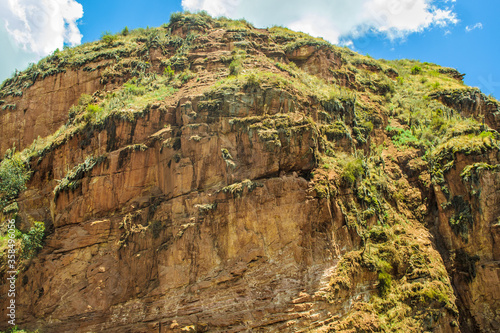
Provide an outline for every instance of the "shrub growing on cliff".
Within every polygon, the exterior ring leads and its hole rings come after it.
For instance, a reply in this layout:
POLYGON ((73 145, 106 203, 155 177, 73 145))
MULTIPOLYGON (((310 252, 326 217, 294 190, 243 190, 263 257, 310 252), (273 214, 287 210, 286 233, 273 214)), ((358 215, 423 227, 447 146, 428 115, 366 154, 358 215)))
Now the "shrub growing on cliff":
POLYGON ((101 114, 103 110, 99 105, 95 104, 89 104, 86 109, 86 112, 84 118, 86 121, 98 119, 101 114))
POLYGON ((165 75, 168 79, 172 79, 174 77, 175 73, 174 69, 173 71, 170 65, 168 65, 164 70, 164 77, 165 75))
POLYGON ((1 161, 0 166, 0 208, 5 207, 9 201, 17 197, 19 193, 26 189, 26 183, 29 179, 31 174, 28 167, 24 163, 21 158, 19 153, 15 154, 8 152, 5 159, 1 161))
POLYGON ((131 95, 137 96, 141 96, 145 94, 146 93, 146 89, 145 86, 139 85, 135 83, 137 82, 134 78, 123 85, 123 88, 125 92, 131 95))
POLYGON ((343 170, 341 176, 344 181, 351 185, 355 183, 357 179, 361 176, 364 170, 363 166, 363 162, 360 158, 356 158, 352 157, 352 158, 348 160, 346 164, 344 165, 343 170))
POLYGON ((230 75, 235 76, 236 76, 240 73, 242 69, 241 60, 237 59, 235 59, 230 63, 229 68, 230 75))
POLYGON ((45 226, 43 222, 34 222, 34 225, 30 229, 28 233, 22 235, 22 257, 25 259, 30 259, 36 255, 38 251, 42 248, 42 242, 45 230, 45 226))
POLYGON ((415 66, 411 68, 411 74, 416 75, 421 73, 422 69, 420 66, 416 65, 415 66))
POLYGON ((93 97, 87 94, 82 94, 79 99, 78 101, 78 105, 82 106, 86 106, 92 102, 93 98, 93 97))
POLYGON ((243 60, 244 60, 246 56, 246 52, 242 50, 238 51, 233 55, 233 59, 229 66, 229 71, 231 76, 238 76, 243 69, 243 60))
POLYGON ((111 32, 107 31, 101 35, 101 40, 109 46, 110 46, 114 43, 117 38, 117 36, 113 35, 111 32))

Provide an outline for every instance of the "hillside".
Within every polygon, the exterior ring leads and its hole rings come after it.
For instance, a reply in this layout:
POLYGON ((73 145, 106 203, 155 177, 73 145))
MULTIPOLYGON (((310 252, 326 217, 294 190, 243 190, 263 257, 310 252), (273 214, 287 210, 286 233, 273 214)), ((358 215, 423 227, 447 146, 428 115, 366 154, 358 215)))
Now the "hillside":
MULTIPOLYGON (((203 14, 174 14, 164 27, 122 31, 116 35, 104 35, 100 41, 58 51, 4 82, 0 90, 0 216, 3 224, 0 245, 0 317, 7 318, 9 301, 7 220, 15 218, 18 255, 16 286, 16 323, 20 328, 45 332, 459 332, 499 332, 500 321, 500 103, 462 82, 463 75, 454 69, 412 60, 377 60, 282 27, 258 29, 243 20, 216 19, 203 14)), ((10 327, 2 320, 0 330, 10 327)))

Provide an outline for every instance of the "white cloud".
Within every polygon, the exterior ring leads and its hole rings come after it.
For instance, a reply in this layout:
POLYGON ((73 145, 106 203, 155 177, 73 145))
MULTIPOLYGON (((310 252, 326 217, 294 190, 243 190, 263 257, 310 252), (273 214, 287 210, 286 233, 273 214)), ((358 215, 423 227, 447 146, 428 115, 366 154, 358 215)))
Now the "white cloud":
POLYGON ((42 56, 49 54, 58 48, 63 48, 65 42, 74 46, 80 43, 82 36, 75 22, 83 16, 83 9, 81 4, 74 0, 2 0, 0 3, 0 22, 13 40, 15 44, 20 46, 26 51, 42 56))
POLYGON ((256 25, 262 27, 276 25, 282 25, 317 36, 321 36, 334 43, 338 43, 342 39, 353 37, 360 37, 370 30, 387 35, 390 39, 403 38, 411 33, 419 32, 434 25, 442 27, 459 22, 456 15, 451 8, 439 8, 433 4, 433 0, 307 0, 290 0, 286 2, 275 0, 182 0, 183 9, 192 11, 203 10, 214 16, 225 16, 233 18, 245 18, 256 25))
POLYGON ((472 26, 466 26, 465 30, 467 31, 465 32, 469 32, 476 29, 482 29, 483 27, 482 23, 480 22, 472 26))

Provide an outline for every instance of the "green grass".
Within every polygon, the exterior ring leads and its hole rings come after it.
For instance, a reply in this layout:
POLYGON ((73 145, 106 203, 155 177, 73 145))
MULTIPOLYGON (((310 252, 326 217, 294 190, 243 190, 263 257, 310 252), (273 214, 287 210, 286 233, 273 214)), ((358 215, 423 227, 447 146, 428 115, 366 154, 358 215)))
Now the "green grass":
MULTIPOLYGON (((102 34, 100 39, 106 44, 109 46, 111 46, 118 38, 118 36, 112 34, 111 32, 107 31, 102 34)), ((124 34, 121 35, 126 36, 128 33, 124 34)))

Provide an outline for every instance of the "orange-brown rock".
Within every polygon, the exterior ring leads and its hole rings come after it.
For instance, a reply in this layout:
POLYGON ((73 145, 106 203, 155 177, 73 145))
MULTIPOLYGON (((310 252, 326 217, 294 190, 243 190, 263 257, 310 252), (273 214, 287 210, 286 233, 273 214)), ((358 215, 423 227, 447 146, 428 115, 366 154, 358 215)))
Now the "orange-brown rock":
MULTIPOLYGON (((169 26, 120 37, 115 44, 95 43, 81 48, 94 57, 79 68, 70 53, 57 56, 72 64, 65 72, 38 79, 19 96, 0 90, 6 96, 0 105, 17 105, 0 110, 0 154, 15 144, 19 151, 29 146, 39 135, 47 144, 23 151, 22 155, 32 172, 26 188, 16 199, 18 212, 2 211, 2 219, 16 215, 17 227, 26 233, 35 220, 45 222, 43 248, 31 259, 22 261, 16 285, 16 319, 20 328, 45 332, 309 332, 402 332, 497 332, 500 324, 499 265, 499 138, 495 121, 495 102, 480 98, 465 108, 441 96, 416 100, 429 92, 408 93, 404 80, 421 89, 429 89, 400 62, 379 62, 283 28, 256 29, 246 22, 211 18, 205 15, 175 14, 169 26), (466 118, 485 114, 485 124, 446 119, 436 110, 447 105, 466 118), (445 146, 457 136, 483 144, 468 150, 445 146), (84 93, 93 96, 92 102, 69 109, 84 93), (444 145, 440 156, 435 150, 437 143, 444 145), (451 135, 443 125, 456 126, 451 135), (417 115, 410 102, 420 107, 417 115)), ((7 284, 0 282, 0 316, 6 319, 7 284)), ((463 85, 454 70, 444 70, 458 81, 442 80, 453 87, 463 85)), ((0 256, 0 278, 5 282, 6 256, 0 256)), ((14 79, 7 87, 19 87, 14 79)))

